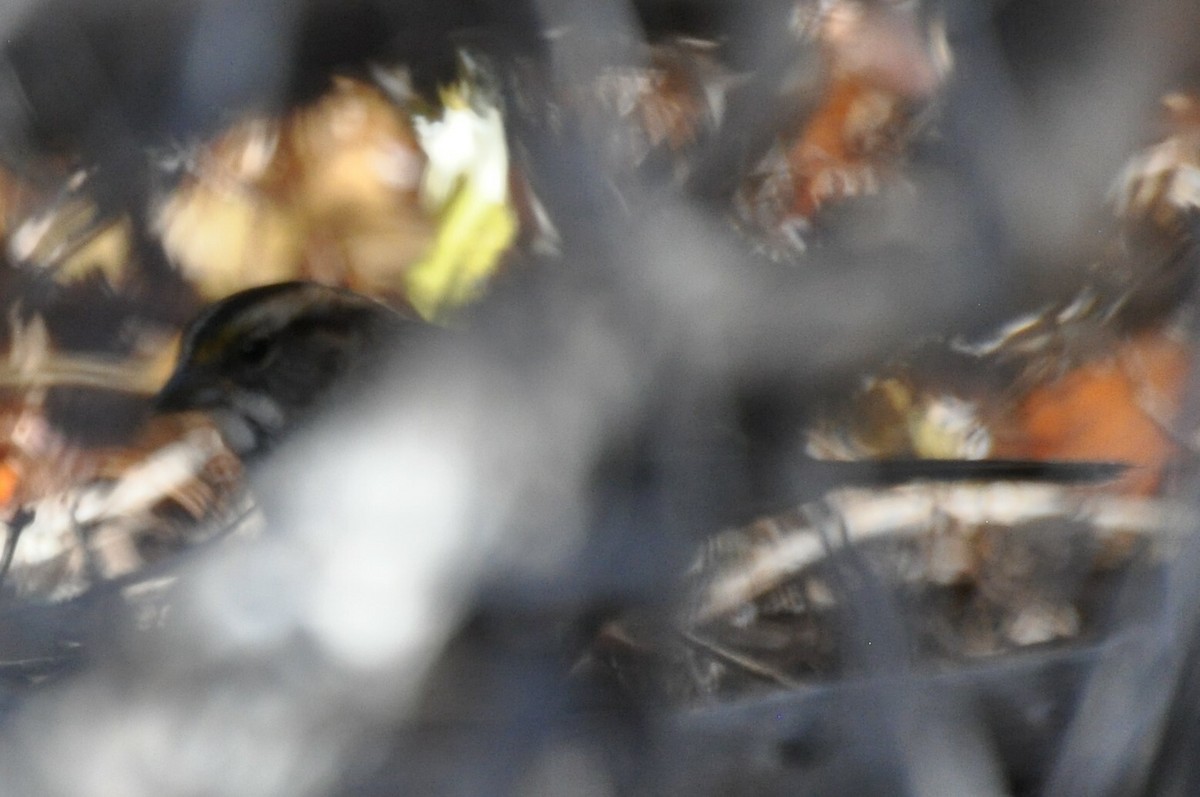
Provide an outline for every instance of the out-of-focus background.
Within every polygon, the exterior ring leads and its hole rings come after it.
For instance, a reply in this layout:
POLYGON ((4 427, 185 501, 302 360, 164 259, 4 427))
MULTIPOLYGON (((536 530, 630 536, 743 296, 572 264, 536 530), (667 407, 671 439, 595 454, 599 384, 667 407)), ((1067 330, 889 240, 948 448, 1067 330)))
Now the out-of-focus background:
POLYGON ((0 7, 0 513, 0 792, 31 795, 634 794, 1196 794, 1200 562, 1195 469, 1200 392, 1193 374, 1200 195, 1200 8, 1190 1, 772 0, 752 4, 703 0, 268 0, 25 0, 0 7), (244 463, 204 412, 160 413, 152 400, 172 369, 184 325, 206 306, 244 289, 294 279, 350 288, 443 330, 341 396, 266 458, 244 463), (1120 477, 1095 485, 978 476, 951 482, 908 478, 925 459, 1124 462, 1120 477))

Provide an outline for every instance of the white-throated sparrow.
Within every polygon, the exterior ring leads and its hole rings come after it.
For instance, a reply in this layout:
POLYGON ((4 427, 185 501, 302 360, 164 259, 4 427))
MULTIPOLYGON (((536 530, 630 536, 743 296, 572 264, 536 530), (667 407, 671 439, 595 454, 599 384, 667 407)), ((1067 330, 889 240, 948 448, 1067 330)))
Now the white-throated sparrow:
MULTIPOLYGON (((312 283, 290 282, 255 288, 232 295, 208 308, 185 331, 176 369, 156 399, 159 410, 202 410, 214 417, 230 448, 246 459, 263 453, 328 400, 331 393, 360 383, 394 345, 430 334, 435 327, 416 321, 360 294, 312 283)), ((1098 482, 1113 478, 1124 469, 1118 464, 1090 462, 1046 462, 1031 460, 898 460, 843 462, 780 459, 773 447, 784 440, 776 434, 765 450, 717 432, 713 441, 695 451, 686 445, 676 452, 688 458, 700 451, 705 460, 733 468, 770 469, 769 485, 735 501, 731 517, 740 521, 817 496, 836 486, 897 484, 909 481, 1014 481, 1098 482)))
POLYGON ((426 334, 430 327, 359 294, 314 283, 290 282, 254 288, 233 295, 209 307, 185 330, 175 371, 157 396, 157 408, 167 411, 194 409, 209 412, 217 422, 229 446, 243 457, 261 454, 308 415, 337 386, 346 384, 379 362, 389 343, 417 334, 426 334))

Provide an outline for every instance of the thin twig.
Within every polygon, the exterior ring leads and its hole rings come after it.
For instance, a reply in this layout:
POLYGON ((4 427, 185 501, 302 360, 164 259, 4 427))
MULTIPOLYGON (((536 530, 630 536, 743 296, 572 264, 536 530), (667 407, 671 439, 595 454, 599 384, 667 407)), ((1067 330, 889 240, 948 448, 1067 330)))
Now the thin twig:
POLYGON ((681 635, 686 641, 727 662, 757 677, 788 689, 799 688, 800 684, 783 674, 768 666, 729 649, 712 640, 706 639, 689 630, 682 630, 681 635))

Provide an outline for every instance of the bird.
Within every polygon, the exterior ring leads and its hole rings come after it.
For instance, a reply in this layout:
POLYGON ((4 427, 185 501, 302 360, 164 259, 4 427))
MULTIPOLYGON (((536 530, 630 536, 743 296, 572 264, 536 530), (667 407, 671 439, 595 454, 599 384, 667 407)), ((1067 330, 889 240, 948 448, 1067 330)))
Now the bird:
MULTIPOLYGON (((155 400, 158 411, 200 410, 211 414, 230 448, 245 461, 262 457, 339 396, 348 397, 378 370, 375 366, 401 343, 450 333, 350 291, 307 282, 290 282, 248 289, 217 302, 199 315, 184 331, 177 366, 155 400)), ((597 453, 594 492, 602 504, 668 489, 668 504, 681 500, 690 505, 689 515, 705 527, 734 525, 811 500, 839 486, 886 486, 915 481, 1040 481, 1089 484, 1114 479, 1126 470, 1122 463, 1021 460, 898 460, 833 462, 788 455, 787 431, 732 433, 715 423, 705 425, 697 440, 675 441, 668 454, 657 444, 621 444, 597 453), (683 469, 692 474, 681 492, 675 478, 661 479, 663 472, 679 473, 683 469)), ((647 441, 658 433, 647 429, 647 441)))
POLYGON ((330 394, 357 383, 403 341, 429 337, 435 327, 360 294, 312 282, 294 281, 249 288, 210 305, 185 328, 175 369, 154 399, 157 412, 199 410, 210 414, 231 450, 246 461, 265 454, 330 401, 330 394))

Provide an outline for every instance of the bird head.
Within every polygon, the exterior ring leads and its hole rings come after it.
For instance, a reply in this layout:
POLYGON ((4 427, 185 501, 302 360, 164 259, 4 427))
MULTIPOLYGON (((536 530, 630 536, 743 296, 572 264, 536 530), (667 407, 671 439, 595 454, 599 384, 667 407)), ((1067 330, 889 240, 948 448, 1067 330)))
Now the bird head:
POLYGON ((388 338, 401 335, 404 329, 423 326, 360 294, 312 283, 289 282, 250 289, 233 295, 209 307, 184 331, 179 358, 171 376, 156 398, 156 407, 163 411, 202 410, 210 413, 222 430, 228 445, 243 456, 264 452, 326 400, 331 391, 365 370, 365 363, 377 362, 388 338))

